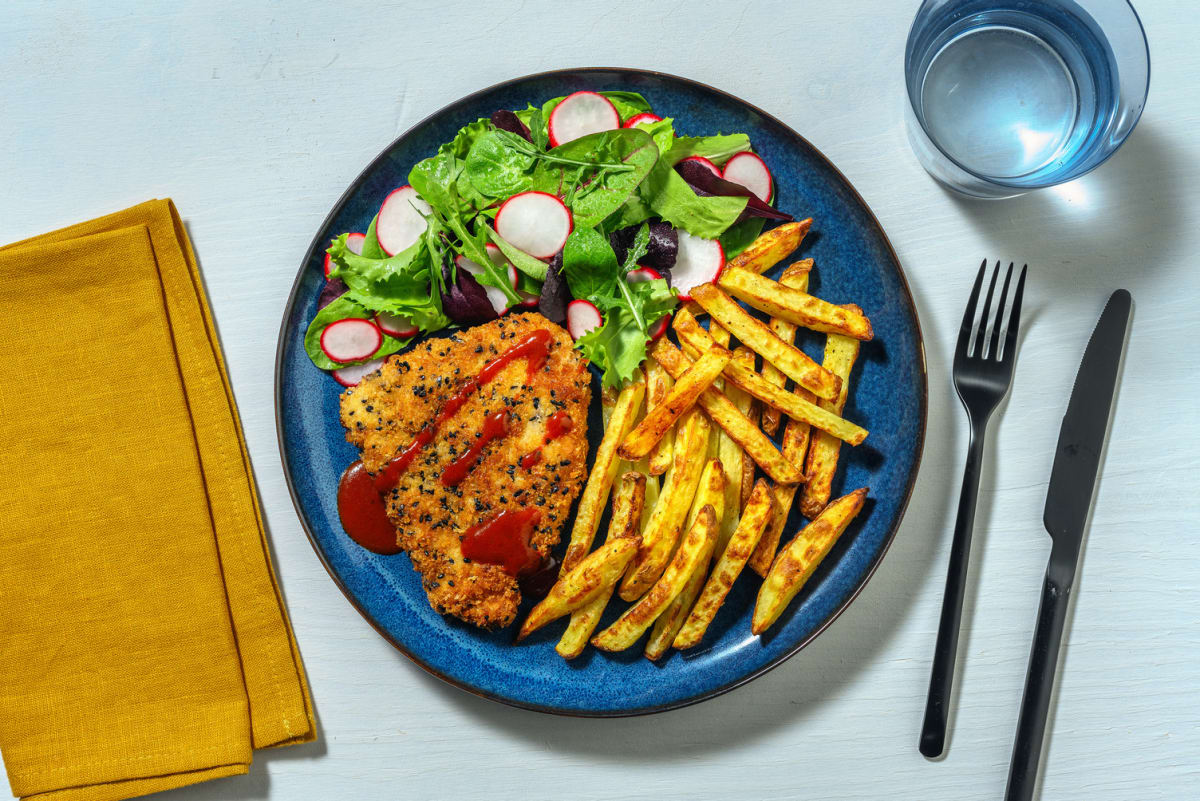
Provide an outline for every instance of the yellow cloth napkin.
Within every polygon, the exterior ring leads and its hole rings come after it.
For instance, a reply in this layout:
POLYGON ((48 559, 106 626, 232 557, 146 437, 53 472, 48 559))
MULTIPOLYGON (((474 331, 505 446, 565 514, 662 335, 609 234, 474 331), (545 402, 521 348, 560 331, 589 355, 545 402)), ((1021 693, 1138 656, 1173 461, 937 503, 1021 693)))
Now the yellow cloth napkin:
POLYGON ((251 468, 208 304, 187 235, 171 201, 160 200, 0 249, 0 616, 0 748, 14 795, 66 801, 121 799, 248 771, 253 749, 314 740, 313 712, 300 656, 272 570, 251 468))

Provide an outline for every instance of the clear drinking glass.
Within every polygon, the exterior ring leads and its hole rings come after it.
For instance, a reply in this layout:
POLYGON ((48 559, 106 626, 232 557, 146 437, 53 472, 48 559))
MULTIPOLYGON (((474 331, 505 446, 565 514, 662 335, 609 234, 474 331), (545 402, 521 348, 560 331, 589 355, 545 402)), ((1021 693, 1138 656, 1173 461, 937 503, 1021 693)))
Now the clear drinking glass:
POLYGON ((991 198, 1008 197, 1075 179, 1103 163, 1134 129, 1145 104, 1149 81, 1149 52, 1141 22, 1128 0, 924 0, 908 36, 905 58, 908 134, 914 150, 927 171, 946 186, 968 195, 991 198))

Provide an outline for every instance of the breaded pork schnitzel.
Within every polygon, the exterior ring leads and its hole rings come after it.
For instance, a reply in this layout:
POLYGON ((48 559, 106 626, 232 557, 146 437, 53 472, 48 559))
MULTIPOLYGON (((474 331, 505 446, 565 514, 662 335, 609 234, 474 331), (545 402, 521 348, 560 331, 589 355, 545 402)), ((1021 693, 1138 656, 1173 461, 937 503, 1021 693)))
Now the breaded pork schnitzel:
POLYGON ((379 485, 400 547, 408 553, 435 610, 488 629, 512 623, 521 597, 516 578, 501 566, 463 558, 463 538, 503 513, 531 518, 530 544, 544 558, 559 540, 560 531, 585 478, 590 377, 585 362, 564 330, 539 314, 515 314, 439 339, 433 339, 389 358, 382 368, 342 394, 341 417, 349 441, 361 450, 363 463, 379 485))

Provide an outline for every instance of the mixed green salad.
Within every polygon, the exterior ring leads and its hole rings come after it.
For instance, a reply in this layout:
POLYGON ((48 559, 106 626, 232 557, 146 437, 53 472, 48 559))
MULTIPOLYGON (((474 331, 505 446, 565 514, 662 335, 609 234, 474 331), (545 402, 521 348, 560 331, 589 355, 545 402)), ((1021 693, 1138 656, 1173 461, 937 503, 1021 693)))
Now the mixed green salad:
POLYGON ((466 125, 434 154, 412 167, 406 184, 390 194, 364 233, 344 232, 330 243, 325 264, 327 281, 304 343, 312 362, 350 386, 419 333, 485 322, 511 310, 534 309, 568 328, 582 353, 601 371, 604 385, 618 387, 630 380, 646 356, 647 343, 664 332, 673 309, 699 283, 715 280, 724 264, 757 237, 766 221, 792 219, 772 208, 772 176, 744 133, 680 136, 672 119, 656 116, 647 100, 638 93, 581 91, 520 110, 502 110, 466 125))

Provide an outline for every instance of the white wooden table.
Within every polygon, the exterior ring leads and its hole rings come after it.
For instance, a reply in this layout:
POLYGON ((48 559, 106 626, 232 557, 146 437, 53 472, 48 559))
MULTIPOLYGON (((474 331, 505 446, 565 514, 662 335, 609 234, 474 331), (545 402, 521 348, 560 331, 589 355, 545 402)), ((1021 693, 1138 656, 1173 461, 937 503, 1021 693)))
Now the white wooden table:
POLYGON ((423 3, 194 3, 10 2, 0 18, 0 239, 10 241, 159 196, 173 196, 187 222, 207 280, 263 496, 281 576, 318 706, 323 736, 318 744, 259 755, 250 775, 177 791, 176 799, 625 798, 986 799, 1003 790, 1049 539, 1040 523, 1054 443, 1082 350, 1110 290, 1126 286, 1136 299, 1132 337, 1070 626, 1043 782, 1044 799, 1189 799, 1200 785, 1200 506, 1195 489, 1200 375, 1200 100, 1200 25, 1186 0, 1141 0, 1154 63, 1150 99, 1141 125, 1109 165, 1069 186, 999 203, 962 202, 930 182, 909 152, 902 123, 902 49, 915 2, 564 2, 423 3), (861 191, 894 243, 916 295, 926 340, 930 379, 929 433, 920 478, 905 521, 880 571, 845 615, 797 657, 741 690, 685 710, 638 719, 599 721, 554 718, 485 702, 429 677, 379 638, 342 597, 311 550, 290 504, 277 451, 271 392, 276 330, 294 273, 315 229, 348 182, 391 139, 437 108, 482 86, 537 70, 596 64, 653 68, 706 81, 772 111, 823 150, 861 191), (916 750, 966 439, 965 419, 949 382, 950 350, 975 269, 983 256, 1030 263, 1023 342, 1013 392, 994 423, 983 482, 951 745, 944 761, 927 762, 916 750))

